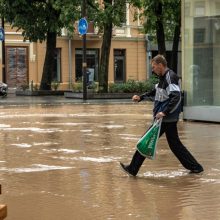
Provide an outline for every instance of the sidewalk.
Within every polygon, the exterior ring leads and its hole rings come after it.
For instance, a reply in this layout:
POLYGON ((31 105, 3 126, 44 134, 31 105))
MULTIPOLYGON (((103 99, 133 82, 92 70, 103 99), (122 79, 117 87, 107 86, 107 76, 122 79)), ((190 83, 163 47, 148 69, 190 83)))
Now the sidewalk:
POLYGON ((0 106, 7 105, 25 105, 44 104, 80 104, 78 103, 85 104, 90 104, 109 103, 130 103, 132 102, 131 99, 88 99, 88 100, 69 98, 65 98, 65 97, 61 95, 57 96, 16 96, 15 93, 11 92, 6 96, 8 97, 3 97, 5 98, 0 97, 0 106))

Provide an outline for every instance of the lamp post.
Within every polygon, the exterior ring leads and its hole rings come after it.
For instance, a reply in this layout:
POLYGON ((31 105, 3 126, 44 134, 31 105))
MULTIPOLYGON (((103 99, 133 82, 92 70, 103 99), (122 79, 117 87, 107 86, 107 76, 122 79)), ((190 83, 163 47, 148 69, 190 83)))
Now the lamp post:
MULTIPOLYGON (((87 69, 86 52, 86 34, 87 33, 83 34, 83 59, 82 63, 83 75, 83 100, 87 100, 87 69)), ((86 0, 83 0, 82 13, 82 17, 86 18, 84 17, 88 16, 86 14, 87 7, 86 2, 87 4, 86 0)))
MULTIPOLYGON (((5 39, 3 39, 2 42, 2 80, 5 84, 6 81, 5 68, 5 39)), ((4 17, 2 17, 1 20, 2 29, 4 30, 4 17)))
POLYGON ((152 71, 150 63, 152 58, 151 45, 151 40, 152 40, 150 35, 146 34, 145 36, 146 42, 146 54, 147 68, 148 78, 152 75, 152 71))

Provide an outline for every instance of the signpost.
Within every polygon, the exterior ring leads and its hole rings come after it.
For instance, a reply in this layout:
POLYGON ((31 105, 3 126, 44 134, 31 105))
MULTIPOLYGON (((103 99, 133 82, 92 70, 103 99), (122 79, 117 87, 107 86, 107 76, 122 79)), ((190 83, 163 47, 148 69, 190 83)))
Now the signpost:
POLYGON ((88 23, 86 19, 87 18, 81 18, 79 21, 78 26, 78 30, 79 34, 84 35, 87 33, 88 27, 88 23))
POLYGON ((4 23, 4 17, 2 17, 1 20, 1 26, 3 27, 0 27, 0 40, 2 43, 2 80, 5 84, 6 80, 5 65, 5 38, 4 23))
POLYGON ((82 4, 82 17, 84 17, 80 19, 78 24, 78 28, 79 34, 81 34, 83 37, 83 60, 82 64, 83 74, 83 100, 87 100, 87 69, 86 52, 86 34, 88 29, 88 25, 87 21, 85 17, 86 17, 86 1, 88 0, 83 0, 82 4))
POLYGON ((5 39, 5 33, 3 28, 1 26, 0 29, 0 41, 4 41, 5 39))

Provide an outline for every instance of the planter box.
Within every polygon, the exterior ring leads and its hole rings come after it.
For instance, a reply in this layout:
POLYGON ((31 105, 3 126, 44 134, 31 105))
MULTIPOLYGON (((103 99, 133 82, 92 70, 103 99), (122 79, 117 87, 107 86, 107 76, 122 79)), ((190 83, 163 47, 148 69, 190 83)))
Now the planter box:
POLYGON ((56 90, 58 91, 48 90, 49 91, 45 90, 34 91, 26 90, 24 91, 18 90, 14 93, 18 96, 41 96, 56 95, 64 95, 64 92, 66 91, 62 91, 56 90))
MULTIPOLYGON (((134 94, 132 93, 87 93, 87 98, 90 99, 131 99, 134 94)), ((67 92, 64 93, 65 98, 67 98, 82 99, 83 97, 83 93, 67 92)))

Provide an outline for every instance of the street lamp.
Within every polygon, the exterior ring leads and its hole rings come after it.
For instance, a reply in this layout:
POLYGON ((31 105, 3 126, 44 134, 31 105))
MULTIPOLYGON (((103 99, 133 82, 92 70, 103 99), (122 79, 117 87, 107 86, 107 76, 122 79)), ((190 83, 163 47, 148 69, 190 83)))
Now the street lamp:
MULTIPOLYGON (((2 41, 2 80, 5 84, 6 81, 5 68, 5 36, 4 34, 2 41)), ((4 32, 4 17, 2 15, 1 21, 2 29, 4 32)))
POLYGON ((81 34, 83 38, 83 54, 82 65, 83 83, 83 99, 86 100, 87 98, 87 69, 86 52, 86 35, 88 28, 88 23, 86 19, 86 0, 83 0, 82 9, 82 17, 79 21, 78 26, 78 30, 79 34, 81 34))
MULTIPOLYGON (((86 52, 86 34, 87 33, 83 34, 83 60, 82 64, 83 74, 83 100, 87 100, 87 69, 86 52)), ((87 4, 86 6, 87 1, 85 0, 83 0, 82 13, 82 17, 85 18, 86 16, 87 4)))
POLYGON ((152 75, 152 71, 150 63, 152 58, 151 46, 152 36, 151 36, 148 34, 145 35, 146 43, 146 56, 147 66, 148 78, 152 75))

